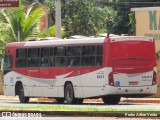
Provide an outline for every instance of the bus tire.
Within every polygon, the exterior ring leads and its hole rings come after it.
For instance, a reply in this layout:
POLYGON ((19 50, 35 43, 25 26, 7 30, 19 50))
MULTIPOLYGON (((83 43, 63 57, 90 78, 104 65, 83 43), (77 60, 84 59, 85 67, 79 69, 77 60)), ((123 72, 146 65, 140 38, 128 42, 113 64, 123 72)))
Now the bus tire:
POLYGON ((62 104, 64 103, 65 99, 63 98, 56 98, 57 103, 62 104))
POLYGON ((71 83, 67 83, 65 87, 64 95, 66 103, 69 104, 75 104, 77 100, 78 99, 75 99, 74 95, 74 91, 73 87, 71 83))
POLYGON ((121 98, 122 97, 116 96, 112 96, 108 95, 110 96, 106 96, 102 98, 104 103, 110 105, 115 105, 119 103, 121 98))
POLYGON ((19 87, 19 93, 18 94, 20 103, 28 103, 29 101, 29 97, 25 97, 24 95, 24 91, 22 83, 19 87))

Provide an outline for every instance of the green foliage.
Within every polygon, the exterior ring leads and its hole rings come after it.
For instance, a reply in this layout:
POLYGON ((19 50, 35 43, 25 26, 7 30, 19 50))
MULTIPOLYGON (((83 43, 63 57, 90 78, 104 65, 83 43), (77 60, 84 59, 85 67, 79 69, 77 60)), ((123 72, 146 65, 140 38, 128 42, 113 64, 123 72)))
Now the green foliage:
POLYGON ((118 15, 118 12, 114 9, 112 7, 108 7, 106 13, 107 14, 106 23, 107 32, 110 33, 116 34, 120 34, 120 33, 118 28, 120 27, 118 27, 120 23, 120 22, 122 19, 122 17, 118 15))
POLYGON ((48 30, 49 36, 56 36, 56 27, 54 26, 50 27, 48 30))
MULTIPOLYGON (((86 112, 92 112, 88 115, 92 114, 95 115, 95 112, 99 113, 99 115, 102 114, 101 112, 108 114, 117 113, 117 112, 125 114, 126 113, 131 113, 131 111, 136 114, 138 113, 142 114, 143 112, 143 114, 150 113, 160 114, 160 113, 159 109, 153 108, 155 107, 146 109, 146 107, 142 108, 129 108, 131 107, 126 108, 112 107, 113 106, 103 107, 85 106, 84 107, 74 106, 70 105, 72 106, 61 105, 57 105, 51 106, 53 105, 47 106, 49 105, 44 106, 40 105, 32 106, 31 105, 25 106, 7 105, 0 105, 0 110, 13 110, 11 111, 16 110, 22 110, 20 111, 29 110, 44 111, 48 112, 47 111, 72 111, 79 112, 77 111, 86 112)), ((54 112, 52 113, 55 114, 54 112)), ((69 112, 68 114, 70 114, 69 112)))
POLYGON ((110 33, 119 34, 119 35, 122 34, 129 34, 130 29, 129 22, 129 18, 128 13, 129 15, 130 11, 131 4, 128 3, 131 1, 125 0, 120 0, 116 1, 108 2, 105 0, 100 0, 100 3, 107 6, 111 6, 111 8, 109 8, 114 10, 110 10, 113 14, 113 15, 111 14, 109 15, 111 19, 112 20, 107 19, 106 24, 107 31, 110 33))
POLYGON ((96 23, 94 13, 94 5, 90 2, 87 0, 67 0, 64 7, 65 15, 63 23, 64 23, 65 29, 67 31, 68 35, 72 35, 79 34, 88 36, 91 35, 96 35, 97 29, 95 25, 96 23))
MULTIPOLYGON (((111 7, 107 7, 100 3, 100 1, 92 0, 68 0, 66 1, 62 1, 62 24, 64 27, 66 32, 66 36, 76 35, 77 34, 89 36, 95 36, 99 34, 100 33, 108 32, 113 33, 119 33, 121 28, 119 27, 119 23, 120 25, 122 21, 122 17, 118 15, 118 12, 112 8, 111 7)), ((50 12, 50 16, 54 17, 49 21, 49 24, 55 24, 55 0, 45 0, 45 2, 44 2, 49 8, 50 12), (52 23, 50 23, 50 21, 52 21, 52 23)), ((43 33, 42 37, 43 36, 45 35, 45 30, 43 33)))
POLYGON ((35 29, 40 16, 39 15, 42 11, 42 9, 40 8, 38 8, 32 11, 33 6, 30 6, 30 8, 25 8, 25 6, 21 5, 19 7, 15 8, 9 8, 4 11, 2 9, 0 12, 0 22, 4 24, 4 26, 6 26, 10 35, 8 35, 8 33, 6 33, 6 30, 1 29, 0 31, 2 31, 7 34, 9 37, 2 36, 3 40, 7 41, 8 42, 9 40, 7 39, 10 39, 10 42, 13 41, 18 41, 18 30, 20 33, 20 40, 23 41, 27 39, 34 31, 35 29))
POLYGON ((156 58, 157 60, 160 59, 159 52, 156 52, 156 58))
POLYGON ((129 25, 131 26, 130 31, 131 34, 134 35, 135 35, 135 13, 130 13, 129 16, 130 20, 129 18, 130 22, 129 25))
POLYGON ((1 25, 0 30, 0 55, 1 55, 3 50, 7 43, 11 41, 11 38, 15 37, 13 36, 9 25, 5 25, 5 24, 0 22, 0 27, 1 25))
MULTIPOLYGON (((48 13, 49 20, 48 18, 49 22, 48 20, 49 23, 48 24, 49 26, 53 26, 55 23, 55 0, 44 0, 44 3, 47 7, 48 5, 49 15, 48 13)), ((63 7, 62 8, 63 10, 63 7)))
MULTIPOLYGON (((53 26, 49 28, 48 31, 48 37, 55 37, 56 35, 56 28, 57 27, 53 26)), ((46 36, 46 29, 44 29, 40 31, 38 35, 39 38, 45 38, 46 36)), ((66 34, 64 30, 62 29, 61 31, 62 37, 63 39, 66 35, 66 34)))
POLYGON ((38 35, 39 38, 45 38, 46 36, 46 29, 44 29, 40 31, 38 35))
POLYGON ((0 45, 0 54, 1 54, 3 50, 7 43, 12 42, 18 41, 18 30, 20 34, 20 40, 23 41, 27 39, 35 30, 37 23, 37 22, 39 19, 39 14, 40 14, 42 10, 39 8, 32 10, 33 6, 26 7, 22 5, 20 5, 20 6, 16 8, 12 8, 2 9, 0 11, 0 45))

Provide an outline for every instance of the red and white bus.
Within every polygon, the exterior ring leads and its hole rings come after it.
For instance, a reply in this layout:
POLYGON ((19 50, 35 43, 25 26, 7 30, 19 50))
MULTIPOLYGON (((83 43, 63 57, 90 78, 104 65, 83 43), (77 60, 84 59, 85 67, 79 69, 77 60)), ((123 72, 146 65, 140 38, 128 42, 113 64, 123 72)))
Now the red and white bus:
POLYGON ((94 38, 77 39, 53 40, 40 41, 18 42, 11 43, 7 44, 5 49, 5 53, 3 65, 4 85, 4 95, 9 96, 13 96, 18 95, 21 103, 29 102, 29 98, 36 97, 41 97, 54 98, 60 103, 75 104, 82 103, 84 98, 102 98, 105 104, 118 104, 121 97, 143 97, 155 94, 157 90, 156 75, 156 63, 155 48, 154 39, 150 37, 121 36, 120 36, 118 37, 94 38))

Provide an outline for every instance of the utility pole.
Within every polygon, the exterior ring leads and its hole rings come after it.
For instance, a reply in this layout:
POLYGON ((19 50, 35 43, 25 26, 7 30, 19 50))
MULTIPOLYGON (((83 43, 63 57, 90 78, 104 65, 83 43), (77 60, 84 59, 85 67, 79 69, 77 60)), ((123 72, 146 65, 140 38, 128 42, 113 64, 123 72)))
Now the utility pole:
POLYGON ((55 17, 56 31, 56 36, 57 38, 61 38, 61 0, 55 0, 55 15, 56 19, 55 17))
POLYGON ((20 42, 20 29, 19 25, 20 23, 20 19, 18 19, 18 42, 20 42))

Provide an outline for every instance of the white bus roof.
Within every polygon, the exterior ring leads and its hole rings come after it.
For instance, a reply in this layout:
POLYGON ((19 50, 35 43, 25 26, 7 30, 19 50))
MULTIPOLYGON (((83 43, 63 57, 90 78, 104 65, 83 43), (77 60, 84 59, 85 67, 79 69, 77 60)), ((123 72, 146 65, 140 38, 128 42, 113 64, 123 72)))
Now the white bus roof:
MULTIPOLYGON (((97 44, 104 43, 105 39, 105 37, 101 37, 97 38, 91 38, 75 39, 60 39, 54 40, 56 39, 50 39, 42 41, 34 41, 22 42, 18 42, 8 43, 7 46, 18 47, 18 46, 21 47, 19 46, 30 47, 45 46, 55 46, 68 45, 89 44, 97 44)), ((136 36, 119 36, 117 37, 109 37, 109 38, 111 42, 126 41, 130 40, 135 41, 146 41, 153 42, 153 37, 136 36)))
POLYGON ((103 43, 105 38, 103 37, 99 38, 90 38, 76 39, 67 39, 53 40, 38 41, 30 41, 25 43, 24 46, 40 46, 47 45, 45 46, 50 45, 60 45, 75 44, 82 44, 97 43, 103 43))

